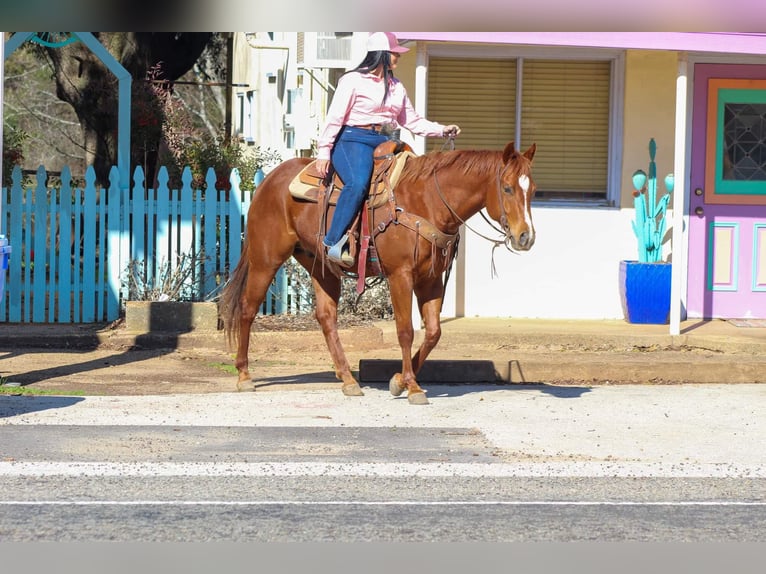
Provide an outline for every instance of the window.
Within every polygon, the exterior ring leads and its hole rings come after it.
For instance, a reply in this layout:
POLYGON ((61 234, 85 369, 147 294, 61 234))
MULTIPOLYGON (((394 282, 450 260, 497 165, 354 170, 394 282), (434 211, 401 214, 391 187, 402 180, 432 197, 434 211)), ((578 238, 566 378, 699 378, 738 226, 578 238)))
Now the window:
POLYGON ((766 103, 743 103, 723 102, 724 119, 723 130, 725 142, 721 160, 721 170, 724 180, 749 181, 766 181, 766 103))
MULTIPOLYGON (((534 169, 538 199, 553 200, 605 202, 607 198, 609 177, 610 105, 612 65, 610 60, 566 60, 534 58, 464 58, 431 56, 428 65, 428 118, 444 123, 457 123, 463 128, 458 145, 463 149, 502 149, 510 141, 517 142, 523 151, 533 143, 537 144, 534 169)), ((440 149, 443 144, 442 138, 431 138, 426 145, 427 152, 440 149)))
MULTIPOLYGON (((428 108, 428 118, 441 123, 454 123, 461 126, 460 149, 503 149, 508 142, 514 140, 516 120, 516 60, 480 59, 433 58, 429 61, 428 108)), ((443 138, 432 138, 427 145, 427 151, 439 150, 443 144, 443 138)))
POLYGON ((607 191, 607 166, 609 131, 609 110, 610 66, 608 62, 525 60, 523 68, 521 119, 521 148, 525 149, 534 142, 539 147, 535 159, 535 181, 539 190, 550 197, 577 196, 584 197, 605 196, 607 191))

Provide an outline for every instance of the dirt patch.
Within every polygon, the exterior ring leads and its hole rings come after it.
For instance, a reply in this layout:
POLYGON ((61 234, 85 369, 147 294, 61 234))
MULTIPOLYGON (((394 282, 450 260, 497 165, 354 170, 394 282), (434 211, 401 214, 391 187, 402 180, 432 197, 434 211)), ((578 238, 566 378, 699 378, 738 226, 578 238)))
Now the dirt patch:
MULTIPOLYGON (((760 346, 752 345, 756 352, 709 350, 700 344, 716 346, 706 338, 693 347, 670 348, 666 337, 615 336, 571 330, 536 331, 528 327, 520 329, 496 321, 488 324, 469 321, 452 323, 444 321, 442 338, 428 359, 456 361, 473 360, 492 361, 503 381, 515 384, 595 385, 600 384, 744 383, 763 382, 766 362, 760 346)), ((105 334, 91 327, 53 325, 20 327, 8 325, 5 332, 7 344, 0 346, 0 377, 23 385, 20 390, 7 388, 3 392, 41 392, 118 395, 236 392, 234 353, 227 348, 223 332, 193 332, 151 341, 126 332, 119 324, 106 329, 106 343, 101 337, 105 334)), ((253 388, 264 391, 312 388, 340 388, 324 339, 314 316, 260 316, 253 325, 249 358, 253 388)), ((353 318, 341 320, 339 333, 352 369, 357 370, 362 359, 402 359, 392 322, 360 321, 353 318)), ((415 348, 422 342, 423 330, 415 332, 415 348)))
MULTIPOLYGON (((236 392, 237 375, 234 366, 234 352, 228 350, 222 332, 214 332, 183 342, 163 348, 141 348, 128 342, 132 340, 119 331, 125 327, 113 324, 109 341, 97 348, 68 350, 45 347, 23 347, 0 352, 0 376, 7 382, 21 383, 21 389, 3 389, 4 394, 18 392, 99 395, 123 395, 236 392)), ((269 389, 301 385, 338 386, 331 359, 318 324, 313 316, 290 316, 258 317, 253 326, 250 349, 250 373, 254 380, 254 387, 269 389)), ((353 368, 361 354, 383 345, 381 331, 369 322, 350 319, 339 322, 340 335, 353 368)))

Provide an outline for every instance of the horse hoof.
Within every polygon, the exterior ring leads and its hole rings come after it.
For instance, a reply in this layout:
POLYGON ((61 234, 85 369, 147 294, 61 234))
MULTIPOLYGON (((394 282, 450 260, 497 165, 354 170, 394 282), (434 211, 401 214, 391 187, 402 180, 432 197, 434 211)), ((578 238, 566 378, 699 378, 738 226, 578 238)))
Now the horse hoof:
POLYGON ((246 380, 248 381, 238 381, 237 383, 236 390, 239 392, 250 390, 255 391, 255 387, 251 380, 246 380))
POLYGON ((361 389, 358 383, 350 383, 342 385, 342 391, 345 396, 365 396, 361 389))
POLYGON ((391 377, 389 383, 389 387, 390 393, 394 396, 400 396, 405 389, 405 385, 401 385, 401 374, 397 373, 391 377))
POLYGON ((408 398, 408 402, 413 405, 425 405, 429 404, 429 402, 424 391, 420 391, 413 393, 409 394, 408 398))

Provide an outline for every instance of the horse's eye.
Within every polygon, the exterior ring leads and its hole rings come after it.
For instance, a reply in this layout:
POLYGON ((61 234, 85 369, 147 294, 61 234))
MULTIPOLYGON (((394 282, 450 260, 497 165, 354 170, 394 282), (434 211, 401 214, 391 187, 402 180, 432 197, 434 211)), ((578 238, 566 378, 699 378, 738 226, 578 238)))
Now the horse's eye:
POLYGON ((507 193, 513 195, 514 191, 513 187, 509 185, 505 185, 503 189, 505 193, 507 193))

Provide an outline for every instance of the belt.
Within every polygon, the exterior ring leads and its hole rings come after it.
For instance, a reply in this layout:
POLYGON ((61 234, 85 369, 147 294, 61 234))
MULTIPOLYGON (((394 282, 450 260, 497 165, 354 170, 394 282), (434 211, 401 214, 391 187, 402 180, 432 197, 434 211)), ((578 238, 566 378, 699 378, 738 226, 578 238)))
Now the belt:
POLYGON ((377 133, 379 133, 385 130, 390 130, 390 124, 367 124, 365 125, 358 125, 348 126, 351 127, 367 130, 377 133))

